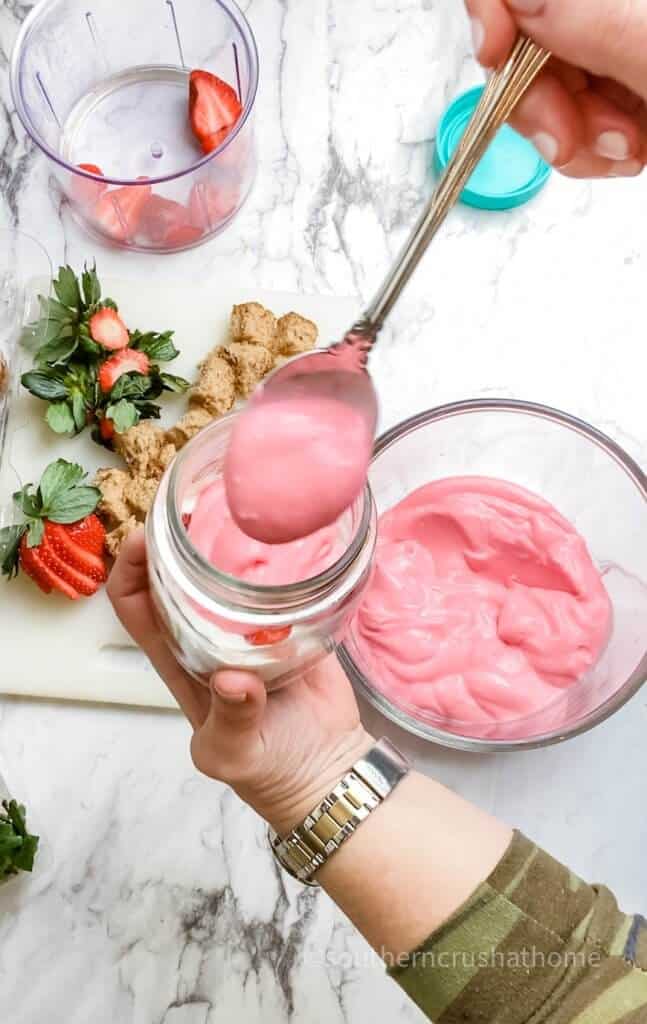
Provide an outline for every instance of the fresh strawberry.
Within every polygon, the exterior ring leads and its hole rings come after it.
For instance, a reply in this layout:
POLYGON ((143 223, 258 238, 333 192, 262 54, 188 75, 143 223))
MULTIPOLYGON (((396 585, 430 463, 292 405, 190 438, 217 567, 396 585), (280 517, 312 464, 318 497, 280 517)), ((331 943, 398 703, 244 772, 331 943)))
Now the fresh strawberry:
POLYGON ((143 375, 147 374, 151 365, 149 357, 143 352, 135 349, 127 348, 120 351, 101 365, 99 372, 99 383, 101 390, 105 393, 110 392, 119 378, 123 375, 129 373, 139 373, 143 375))
POLYGON ((153 194, 147 201, 142 211, 140 225, 141 232, 149 240, 158 245, 171 247, 192 242, 201 236, 201 232, 191 224, 189 210, 181 204, 172 200, 153 194))
POLYGON ((95 555, 100 556, 104 553, 105 545, 106 530, 97 515, 91 514, 79 522, 63 527, 69 536, 78 546, 95 555))
MULTIPOLYGON (((73 198, 78 202, 84 206, 89 206, 97 202, 103 193, 107 190, 108 186, 105 181, 93 180, 81 175, 75 174, 73 178, 73 198)), ((88 163, 83 163, 78 165, 79 169, 99 177, 103 177, 103 171, 96 165, 88 163)))
POLYGON ((112 351, 119 350, 128 347, 130 339, 128 329, 117 312, 113 309, 107 307, 100 310, 92 316, 89 322, 89 328, 92 339, 106 349, 112 351))
POLYGON ((102 557, 106 532, 94 512, 101 497, 100 491, 85 484, 85 474, 81 466, 58 460, 46 467, 38 487, 28 484, 13 497, 22 512, 23 522, 0 529, 3 574, 12 579, 21 568, 46 593, 59 591, 72 600, 93 595, 107 579, 107 569, 102 557))
POLYGON ((64 564, 74 572, 98 584, 106 581, 107 575, 106 567, 101 557, 78 544, 63 525, 45 521, 44 544, 51 549, 64 564))
POLYGON ((77 600, 82 596, 73 586, 59 576, 49 563, 49 559, 43 553, 40 547, 30 548, 27 543, 27 536, 23 535, 20 545, 20 565, 22 569, 37 585, 46 595, 54 590, 62 593, 71 600, 77 600))
POLYGON ((189 207, 192 225, 203 230, 211 230, 223 223, 233 212, 238 204, 240 195, 238 187, 230 183, 199 182, 193 186, 189 201, 189 207))
POLYGON ((204 152, 209 153, 219 146, 241 115, 242 107, 236 91, 226 82, 209 72, 201 70, 193 70, 190 76, 189 101, 189 116, 192 129, 204 152))
POLYGON ((287 639, 291 633, 291 626, 286 627, 262 629, 247 635, 246 638, 249 643, 255 646, 265 646, 277 644, 287 639))
POLYGON ((99 419, 99 432, 102 439, 108 442, 113 440, 115 432, 114 422, 109 418, 104 416, 99 419))
POLYGON ((96 228, 116 241, 121 242, 132 240, 138 231, 142 211, 152 192, 151 185, 131 185, 108 191, 102 195, 94 208, 93 217, 96 228))

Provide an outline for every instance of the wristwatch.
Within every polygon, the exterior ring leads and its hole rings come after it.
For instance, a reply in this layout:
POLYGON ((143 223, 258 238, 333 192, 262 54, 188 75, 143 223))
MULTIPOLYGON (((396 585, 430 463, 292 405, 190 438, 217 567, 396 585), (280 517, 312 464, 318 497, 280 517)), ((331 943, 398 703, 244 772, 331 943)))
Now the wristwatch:
POLYGON ((269 829, 268 836, 273 853, 285 871, 307 885, 316 886, 313 876, 318 870, 356 830, 372 811, 382 803, 410 770, 409 763, 387 738, 382 738, 359 760, 315 809, 285 838, 280 838, 274 830, 269 829))

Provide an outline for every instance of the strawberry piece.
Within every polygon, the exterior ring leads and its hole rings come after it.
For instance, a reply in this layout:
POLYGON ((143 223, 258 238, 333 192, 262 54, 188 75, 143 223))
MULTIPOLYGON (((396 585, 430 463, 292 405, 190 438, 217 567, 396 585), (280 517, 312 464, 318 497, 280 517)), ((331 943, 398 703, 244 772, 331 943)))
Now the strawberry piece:
POLYGON ((96 584, 92 593, 107 579, 107 570, 105 564, 100 556, 80 546, 62 525, 46 521, 43 547, 48 554, 60 575, 69 582, 81 593, 85 594, 92 584, 96 584), (67 577, 59 565, 58 560, 68 572, 67 577))
POLYGON ((192 242, 201 236, 199 229, 193 226, 190 219, 190 212, 184 205, 169 199, 153 194, 147 201, 142 211, 140 223, 140 230, 146 238, 157 245, 168 246, 174 246, 192 242))
POLYGON ((189 208, 192 224, 203 230, 211 230, 224 222, 233 212, 238 204, 240 195, 238 187, 229 183, 200 182, 193 186, 189 201, 189 208))
POLYGON ((181 517, 182 522, 184 527, 188 530, 191 522, 192 517, 190 513, 183 513, 181 517))
POLYGON ((123 242, 131 240, 137 233, 142 211, 152 192, 151 186, 141 185, 130 185, 106 192, 95 205, 93 213, 94 223, 99 230, 116 241, 123 242))
MULTIPOLYGON (((76 201, 85 206, 89 206, 97 202, 103 193, 107 190, 108 186, 105 181, 97 181, 89 179, 87 177, 75 174, 73 178, 73 197, 76 201)), ((103 178, 103 171, 96 165, 88 163, 82 163, 77 166, 82 170, 103 178)))
POLYGON ((102 439, 109 442, 113 440, 115 433, 114 421, 107 417, 102 417, 99 421, 99 431, 102 439))
POLYGON ((128 329, 119 315, 115 310, 106 307, 93 315, 89 322, 89 328, 92 339, 106 349, 112 351, 120 350, 128 346, 130 339, 128 329))
POLYGON ((246 636, 247 641, 254 646, 264 646, 276 644, 285 640, 290 636, 292 627, 288 626, 287 627, 262 629, 246 636))
POLYGON ((48 562, 47 557, 43 558, 42 545, 30 549, 27 544, 27 535, 22 538, 20 549, 20 565, 23 570, 39 587, 45 593, 50 593, 54 590, 62 593, 71 600, 78 600, 82 595, 65 580, 61 578, 48 562))
POLYGON ((85 550, 99 556, 104 553, 106 532, 105 528, 97 515, 91 514, 79 522, 74 524, 64 526, 63 528, 74 543, 85 550))
POLYGON ((127 348, 120 351, 101 365, 99 372, 99 384, 102 392, 109 392, 120 377, 125 374, 134 372, 146 375, 150 368, 150 360, 145 353, 131 348, 127 348))
POLYGON ((209 72, 202 70, 193 70, 190 76, 189 99, 189 116, 192 129, 204 152, 209 153, 221 143, 242 114, 242 107, 236 91, 226 82, 209 72))

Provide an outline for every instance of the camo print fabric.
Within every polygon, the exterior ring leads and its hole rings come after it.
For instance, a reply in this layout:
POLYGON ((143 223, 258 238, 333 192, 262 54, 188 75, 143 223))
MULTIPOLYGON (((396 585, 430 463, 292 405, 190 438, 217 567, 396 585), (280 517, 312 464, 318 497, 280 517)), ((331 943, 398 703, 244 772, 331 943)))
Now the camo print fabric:
POLYGON ((620 912, 615 899, 607 888, 587 884, 518 832, 493 874, 458 912, 413 953, 388 971, 435 1024, 642 1024, 647 1024, 647 921, 640 915, 631 917, 620 912))

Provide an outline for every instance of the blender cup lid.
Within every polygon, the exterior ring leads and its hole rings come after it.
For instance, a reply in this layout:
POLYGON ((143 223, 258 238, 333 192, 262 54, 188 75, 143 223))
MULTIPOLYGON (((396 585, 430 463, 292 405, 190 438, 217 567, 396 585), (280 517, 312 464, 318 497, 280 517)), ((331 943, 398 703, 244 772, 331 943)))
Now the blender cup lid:
MULTIPOLYGON (((462 202, 481 209, 500 210, 521 206, 535 196, 546 185, 552 169, 540 156, 534 146, 515 131, 508 125, 504 125, 496 135, 486 153, 474 171, 461 197, 462 202)), ((450 104, 441 120, 436 137, 435 166, 440 174, 446 167, 464 132, 483 91, 483 86, 478 86, 461 95, 450 104)))

